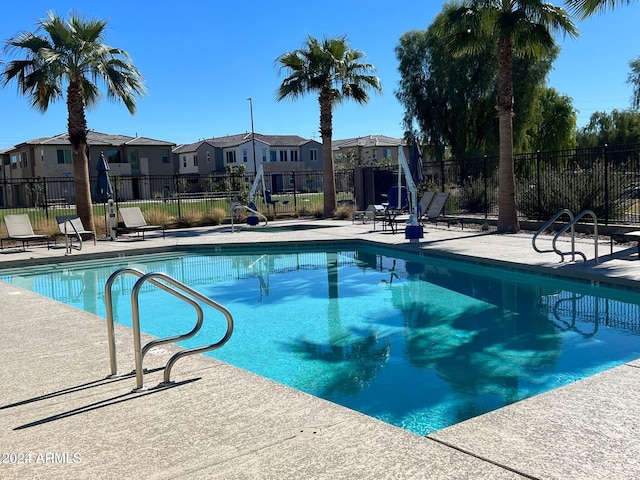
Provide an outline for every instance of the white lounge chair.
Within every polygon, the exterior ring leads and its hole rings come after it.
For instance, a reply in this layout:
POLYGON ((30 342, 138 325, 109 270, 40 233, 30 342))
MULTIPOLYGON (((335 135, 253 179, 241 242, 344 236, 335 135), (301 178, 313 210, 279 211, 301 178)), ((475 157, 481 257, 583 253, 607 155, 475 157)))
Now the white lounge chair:
POLYGON ((3 244, 5 240, 21 241, 23 249, 26 251, 26 247, 30 241, 38 241, 46 240, 47 248, 49 247, 49 238, 47 235, 37 234, 34 233, 30 220, 27 214, 12 214, 3 216, 7 231, 7 238, 0 239, 0 249, 4 248, 3 244))
POLYGON ((144 241, 144 234, 148 231, 153 231, 162 230, 162 235, 164 239, 164 227, 156 225, 148 225, 139 207, 123 207, 118 209, 125 227, 125 232, 131 232, 142 233, 142 238, 144 241))

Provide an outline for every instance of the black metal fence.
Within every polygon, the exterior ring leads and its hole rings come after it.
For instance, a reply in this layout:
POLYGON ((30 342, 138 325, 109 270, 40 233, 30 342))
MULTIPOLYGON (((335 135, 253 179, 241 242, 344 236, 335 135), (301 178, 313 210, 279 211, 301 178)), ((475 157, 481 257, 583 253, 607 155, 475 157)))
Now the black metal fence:
MULTIPOLYGON (((516 199, 519 214, 522 219, 545 221, 566 207, 575 213, 586 209, 594 210, 600 223, 640 224, 640 144, 632 144, 515 155, 516 199)), ((261 211, 274 216, 285 215, 307 216, 320 215, 323 209, 322 172, 317 171, 264 173, 264 188, 271 191, 273 201, 269 204, 262 195, 262 183, 252 197, 251 188, 255 179, 253 174, 226 174, 154 176, 110 176, 117 205, 139 205, 146 212, 155 213, 156 219, 187 219, 198 214, 228 217, 230 204, 235 198, 244 203, 252 200, 261 211)), ((498 156, 436 162, 424 161, 424 178, 419 191, 444 190, 452 192, 445 212, 451 215, 470 215, 488 218, 496 217, 498 213, 498 156)), ((72 213, 75 209, 75 191, 72 178, 3 179, 0 185, 0 216, 18 211, 29 211, 33 221, 52 219, 56 215, 72 213)), ((339 204, 378 203, 398 173, 374 168, 376 177, 385 181, 369 182, 369 171, 362 175, 351 170, 336 170, 337 199, 339 204), (363 184, 376 184, 374 192, 363 184)))
MULTIPOLYGON (((259 210, 271 216, 308 216, 321 215, 323 210, 322 171, 292 172, 265 173, 253 192, 255 174, 226 174, 151 176, 128 176, 110 175, 113 192, 112 197, 118 206, 137 205, 155 221, 183 220, 187 223, 197 217, 205 217, 223 219, 229 216, 231 202, 237 200, 245 205, 252 200, 259 210), (264 196, 264 190, 269 190, 270 196, 264 196)), ((72 177, 50 177, 26 179, 3 179, 0 185, 0 216, 11 213, 29 213, 35 228, 40 224, 49 222, 59 215, 73 214, 75 210, 75 189, 72 177)), ((336 176, 337 202, 350 204, 354 202, 353 171, 337 171, 336 176)), ((94 195, 94 203, 98 219, 106 208, 106 199, 94 195)), ((91 178, 92 187, 96 185, 96 178, 91 178)))
MULTIPOLYGON (((640 144, 607 146, 548 152, 539 152, 515 155, 516 203, 521 219, 547 220, 560 210, 567 208, 576 213, 586 209, 593 210, 601 223, 635 224, 640 222, 640 144)), ((451 191, 452 195, 447 209, 448 213, 481 215, 488 218, 498 216, 498 156, 459 160, 451 160, 440 162, 429 162, 425 164, 425 183, 421 188, 451 191)))

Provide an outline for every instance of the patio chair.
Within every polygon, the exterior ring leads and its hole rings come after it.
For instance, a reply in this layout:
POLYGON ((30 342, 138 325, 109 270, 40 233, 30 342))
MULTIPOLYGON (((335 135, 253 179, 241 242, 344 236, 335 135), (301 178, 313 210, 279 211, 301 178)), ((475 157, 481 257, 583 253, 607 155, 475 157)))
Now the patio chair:
POLYGON ((439 192, 435 194, 435 195, 431 203, 426 211, 420 217, 420 221, 425 220, 431 222, 437 223, 440 221, 446 222, 449 227, 451 222, 441 215, 443 211, 450 194, 449 192, 439 192))
MULTIPOLYGON (((264 200, 268 207, 269 206, 273 206, 274 210, 275 213, 276 210, 276 204, 280 203, 280 201, 281 200, 273 199, 272 194, 270 190, 265 190, 264 193, 264 200)), ((282 205, 287 205, 289 202, 289 200, 284 200, 286 201, 281 202, 282 205)))
POLYGON ((436 192, 427 191, 423 194, 419 202, 417 214, 419 219, 422 215, 426 213, 432 201, 435 196, 436 192))
POLYGON ((94 241, 94 245, 96 245, 96 236, 94 231, 85 228, 81 220, 76 214, 72 216, 56 216, 56 221, 60 232, 58 235, 64 236, 66 242, 69 242, 69 247, 73 247, 73 240, 77 238, 80 251, 82 248, 82 236, 92 236, 94 241))
POLYGON ((385 219, 383 225, 383 230, 385 230, 387 225, 390 227, 391 231, 395 234, 397 229, 396 226, 398 216, 404 213, 408 213, 409 206, 408 197, 408 192, 406 187, 392 186, 388 193, 388 202, 385 206, 385 219))
POLYGON ((118 209, 124 225, 123 233, 135 232, 139 234, 142 233, 142 240, 145 240, 145 232, 162 230, 162 236, 165 237, 164 227, 156 225, 148 225, 139 207, 123 207, 118 209))
POLYGON ((49 236, 41 234, 35 234, 32 227, 30 220, 27 214, 12 214, 3 216, 7 231, 7 237, 0 239, 0 249, 4 249, 4 241, 8 240, 17 241, 21 241, 23 250, 26 251, 26 247, 30 241, 46 240, 47 248, 49 247, 49 236))

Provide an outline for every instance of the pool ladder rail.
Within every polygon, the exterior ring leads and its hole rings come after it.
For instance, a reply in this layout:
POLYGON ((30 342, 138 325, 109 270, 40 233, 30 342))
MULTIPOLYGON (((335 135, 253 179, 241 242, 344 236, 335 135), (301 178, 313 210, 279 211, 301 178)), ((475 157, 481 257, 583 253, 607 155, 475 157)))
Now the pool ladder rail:
POLYGON ((224 336, 218 341, 212 344, 182 350, 176 353, 169 359, 164 367, 164 378, 159 387, 168 386, 172 384, 170 379, 171 369, 178 360, 186 356, 218 349, 228 342, 233 332, 234 321, 231 313, 222 305, 196 291, 164 273, 160 272, 154 272, 146 273, 134 268, 125 267, 115 271, 108 279, 105 286, 105 295, 110 363, 111 377, 119 376, 117 369, 116 349, 112 297, 112 286, 116 279, 122 275, 129 274, 139 277, 134 286, 131 293, 132 317, 132 324, 134 343, 136 385, 135 391, 145 390, 143 376, 144 372, 142 364, 145 355, 151 348, 163 344, 185 340, 194 336, 202 327, 204 316, 203 310, 198 301, 206 304, 223 314, 226 319, 227 327, 224 336), (142 348, 141 341, 139 310, 139 293, 143 285, 147 282, 182 300, 193 307, 197 313, 197 322, 192 330, 184 334, 150 341, 142 348))
POLYGON ((583 210, 578 215, 574 216, 572 212, 568 209, 562 209, 557 213, 538 230, 534 235, 532 239, 532 245, 534 250, 539 253, 543 253, 554 252, 560 256, 560 262, 563 262, 566 255, 571 255, 571 261, 575 261, 575 254, 580 255, 585 263, 587 260, 586 255, 582 252, 575 249, 575 224, 584 217, 588 215, 593 219, 594 232, 594 263, 598 264, 598 223, 597 218, 594 212, 590 210, 583 210), (536 240, 541 233, 545 231, 557 220, 564 215, 569 216, 569 222, 560 229, 554 236, 552 242, 552 248, 549 250, 541 250, 536 244, 536 240), (557 248, 557 241, 559 237, 568 231, 570 229, 570 234, 571 244, 570 251, 563 252, 557 248))

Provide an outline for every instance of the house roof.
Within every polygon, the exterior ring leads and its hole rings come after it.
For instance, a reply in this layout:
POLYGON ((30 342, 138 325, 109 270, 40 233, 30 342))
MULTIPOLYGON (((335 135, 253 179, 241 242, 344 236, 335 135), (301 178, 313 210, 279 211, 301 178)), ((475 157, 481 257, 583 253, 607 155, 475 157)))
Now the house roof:
MULTIPOLYGON (((195 152, 205 143, 217 148, 233 148, 251 141, 253 134, 249 133, 236 134, 219 137, 215 137, 188 144, 183 144, 176 147, 173 151, 175 153, 180 153, 195 152)), ((268 135, 255 133, 255 140, 272 147, 299 147, 307 143, 314 141, 295 135, 268 135)))
MULTIPOLYGON (((112 134, 107 134, 90 130, 87 135, 88 144, 92 146, 111 146, 134 145, 173 146, 175 143, 143 137, 133 137, 124 135, 112 134)), ((39 137, 17 145, 70 145, 69 134, 66 132, 50 137, 39 137)))
POLYGON ((359 137, 336 140, 332 141, 332 149, 335 150, 344 148, 365 147, 363 148, 380 147, 397 147, 405 143, 403 139, 394 138, 382 135, 369 135, 367 136, 359 137))

